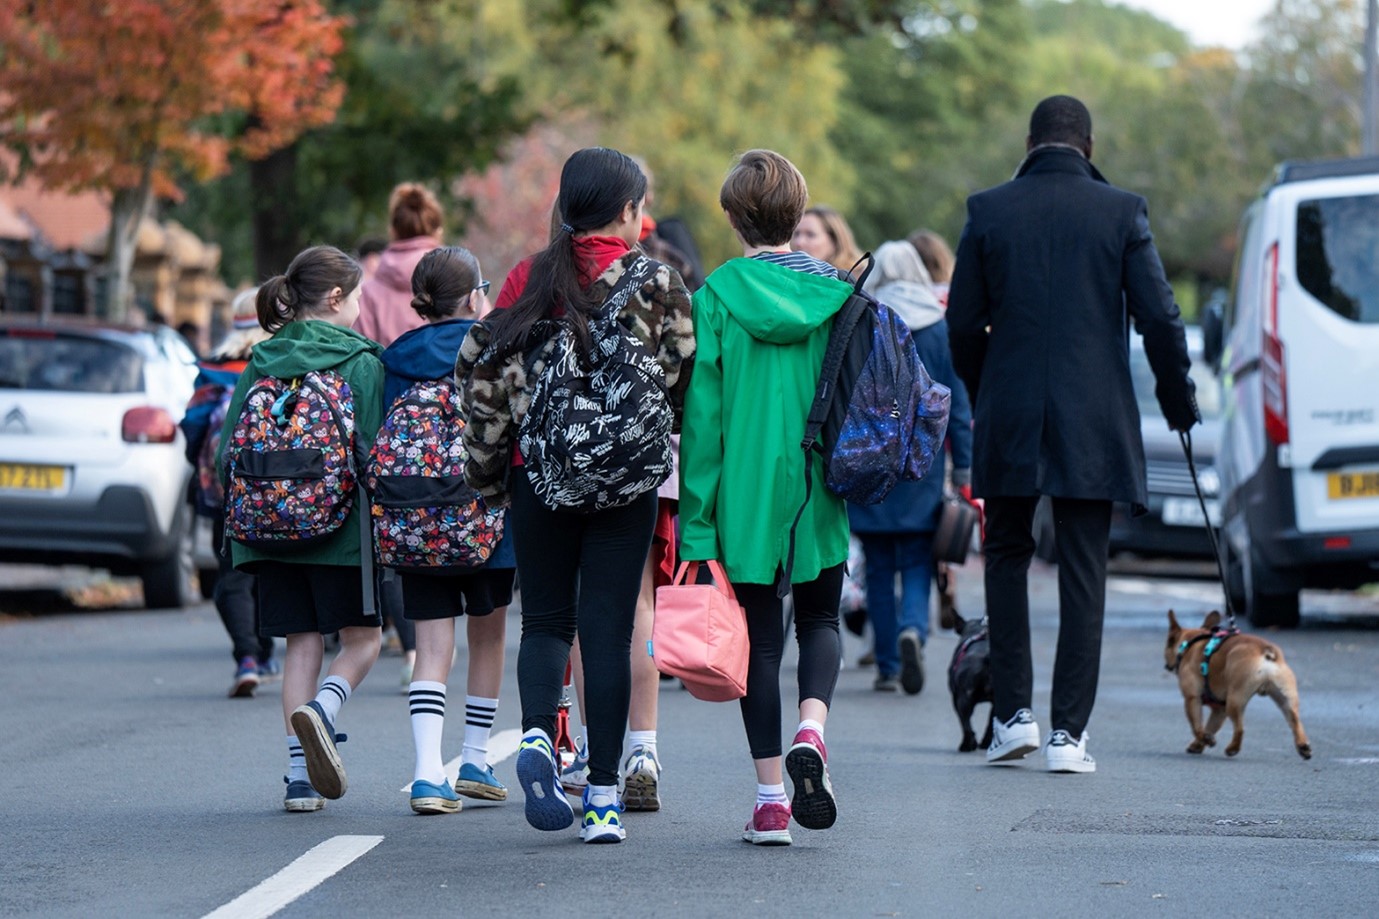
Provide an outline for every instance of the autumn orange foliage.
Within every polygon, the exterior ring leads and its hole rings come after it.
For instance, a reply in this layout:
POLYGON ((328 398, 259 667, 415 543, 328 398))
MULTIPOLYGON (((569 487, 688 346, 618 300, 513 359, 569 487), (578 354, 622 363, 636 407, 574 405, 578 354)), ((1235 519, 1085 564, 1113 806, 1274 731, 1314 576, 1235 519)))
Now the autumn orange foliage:
POLYGON ((341 50, 345 19, 329 15, 319 0, 0 0, 0 142, 18 155, 19 168, 52 188, 179 195, 173 175, 177 166, 203 181, 225 172, 232 152, 258 159, 291 142, 304 131, 332 120, 345 92, 334 71, 334 56, 341 50))

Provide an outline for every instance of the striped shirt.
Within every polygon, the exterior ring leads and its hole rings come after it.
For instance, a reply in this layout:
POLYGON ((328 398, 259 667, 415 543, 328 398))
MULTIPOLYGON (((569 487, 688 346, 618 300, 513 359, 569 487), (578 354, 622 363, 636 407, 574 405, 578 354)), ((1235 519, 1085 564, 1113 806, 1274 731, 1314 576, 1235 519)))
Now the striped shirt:
POLYGON ((752 258, 777 264, 787 268, 809 274, 835 278, 839 276, 838 270, 828 263, 813 257, 802 251, 790 252, 760 252, 752 256, 752 258))

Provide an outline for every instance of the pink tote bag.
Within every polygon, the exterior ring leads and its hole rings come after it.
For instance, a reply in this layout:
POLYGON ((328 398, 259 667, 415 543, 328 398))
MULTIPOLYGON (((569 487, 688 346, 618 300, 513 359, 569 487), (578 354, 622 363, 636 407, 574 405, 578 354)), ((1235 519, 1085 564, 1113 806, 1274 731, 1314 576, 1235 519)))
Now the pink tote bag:
POLYGON ((707 563, 715 584, 696 584, 700 562, 681 562, 672 583, 657 588, 652 643, 653 660, 661 672, 681 679, 693 697, 706 701, 729 701, 742 698, 746 693, 749 642, 745 614, 720 564, 712 559, 707 563))

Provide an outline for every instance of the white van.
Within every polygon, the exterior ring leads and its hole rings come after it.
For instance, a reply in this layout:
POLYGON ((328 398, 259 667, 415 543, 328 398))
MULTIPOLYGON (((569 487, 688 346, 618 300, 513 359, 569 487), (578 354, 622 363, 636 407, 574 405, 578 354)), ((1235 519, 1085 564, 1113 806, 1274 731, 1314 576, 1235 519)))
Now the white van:
POLYGON ((1217 455, 1228 585, 1232 598, 1256 625, 1295 626, 1299 620, 1299 591, 1304 587, 1351 588, 1379 579, 1379 157, 1284 164, 1243 217, 1235 276, 1223 313, 1205 316, 1209 360, 1220 367, 1225 398, 1224 421, 1217 455), (1215 356, 1212 345, 1225 341, 1215 356))

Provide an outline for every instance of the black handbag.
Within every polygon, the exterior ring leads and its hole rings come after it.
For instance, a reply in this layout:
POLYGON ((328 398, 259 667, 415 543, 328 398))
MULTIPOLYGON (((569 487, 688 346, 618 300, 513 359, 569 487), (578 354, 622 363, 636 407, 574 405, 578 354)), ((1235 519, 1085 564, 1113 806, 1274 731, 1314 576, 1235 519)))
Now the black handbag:
POLYGON ((944 495, 933 543, 933 557, 936 561, 960 564, 965 562, 979 518, 979 513, 976 507, 958 495, 949 493, 944 495))

